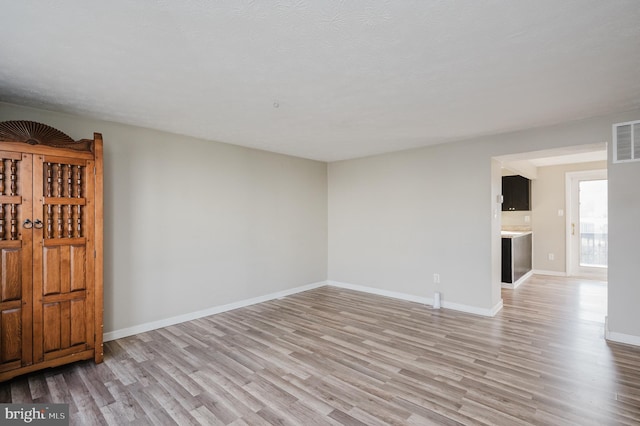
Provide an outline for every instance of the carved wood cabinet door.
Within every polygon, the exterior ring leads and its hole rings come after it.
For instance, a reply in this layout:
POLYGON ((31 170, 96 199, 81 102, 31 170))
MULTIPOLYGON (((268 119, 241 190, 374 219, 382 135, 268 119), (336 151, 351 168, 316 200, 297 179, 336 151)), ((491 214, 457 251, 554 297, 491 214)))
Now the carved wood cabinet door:
POLYGON ((13 152, 0 151, 0 372, 11 370, 32 363, 32 271, 33 246, 32 241, 32 170, 32 155, 13 152))
POLYGON ((33 242, 33 290, 34 294, 33 319, 33 346, 34 362, 44 361, 91 349, 94 338, 93 304, 86 301, 93 300, 94 248, 93 222, 94 214, 93 200, 85 196, 93 193, 94 161, 79 158, 42 155, 35 155, 33 159, 33 209, 34 213, 33 242))

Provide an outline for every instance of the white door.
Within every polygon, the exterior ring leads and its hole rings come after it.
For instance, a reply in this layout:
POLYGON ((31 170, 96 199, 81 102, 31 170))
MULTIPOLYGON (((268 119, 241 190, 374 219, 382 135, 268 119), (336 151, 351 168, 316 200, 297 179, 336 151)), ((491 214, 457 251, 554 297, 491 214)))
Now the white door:
POLYGON ((607 170, 595 170, 593 171, 567 173, 567 221, 567 271, 570 276, 581 276, 607 280, 608 251, 607 170))

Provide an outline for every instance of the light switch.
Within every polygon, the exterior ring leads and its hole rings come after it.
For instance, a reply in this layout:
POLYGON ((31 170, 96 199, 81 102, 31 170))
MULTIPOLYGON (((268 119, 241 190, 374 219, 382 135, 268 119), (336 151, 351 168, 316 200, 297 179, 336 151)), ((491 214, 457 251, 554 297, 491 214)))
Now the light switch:
POLYGON ((558 216, 562 217, 564 214, 564 213, 563 209, 559 209, 558 212, 558 216))
POLYGON ((525 215, 524 217, 524 221, 525 223, 529 223, 530 221, 530 217, 529 215, 525 215))

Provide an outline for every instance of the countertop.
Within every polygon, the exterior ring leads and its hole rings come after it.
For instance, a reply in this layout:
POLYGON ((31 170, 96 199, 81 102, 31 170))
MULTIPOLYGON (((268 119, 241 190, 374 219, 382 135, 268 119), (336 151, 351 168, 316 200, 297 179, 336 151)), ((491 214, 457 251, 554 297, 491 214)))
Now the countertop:
POLYGON ((532 231, 508 231, 502 230, 501 233, 501 237, 504 238, 513 238, 520 237, 525 235, 532 234, 532 231))

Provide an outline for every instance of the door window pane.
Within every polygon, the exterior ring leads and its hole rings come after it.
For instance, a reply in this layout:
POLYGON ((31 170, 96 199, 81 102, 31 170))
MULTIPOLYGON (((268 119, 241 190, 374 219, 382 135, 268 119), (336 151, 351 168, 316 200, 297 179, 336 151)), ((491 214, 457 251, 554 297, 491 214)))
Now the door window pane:
POLYGON ((579 211, 580 219, 580 266, 584 266, 607 267, 607 255, 608 249, 607 245, 608 237, 607 196, 607 180, 579 181, 579 195, 580 207, 579 211))

